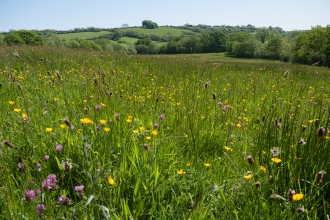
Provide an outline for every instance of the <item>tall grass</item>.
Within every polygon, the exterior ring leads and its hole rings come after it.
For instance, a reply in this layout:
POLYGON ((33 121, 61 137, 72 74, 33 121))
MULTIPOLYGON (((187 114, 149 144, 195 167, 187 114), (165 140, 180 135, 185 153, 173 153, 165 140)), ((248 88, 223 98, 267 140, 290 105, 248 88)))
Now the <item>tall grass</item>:
POLYGON ((2 47, 0 51, 0 140, 1 155, 0 160, 0 215, 2 219, 204 219, 326 219, 329 214, 329 130, 329 69, 285 64, 224 63, 217 65, 208 62, 168 56, 133 56, 42 47, 2 47), (41 190, 33 196, 26 190, 41 190), (41 203, 46 209, 39 209, 37 215, 36 208, 41 203), (81 191, 76 186, 85 186, 81 191))

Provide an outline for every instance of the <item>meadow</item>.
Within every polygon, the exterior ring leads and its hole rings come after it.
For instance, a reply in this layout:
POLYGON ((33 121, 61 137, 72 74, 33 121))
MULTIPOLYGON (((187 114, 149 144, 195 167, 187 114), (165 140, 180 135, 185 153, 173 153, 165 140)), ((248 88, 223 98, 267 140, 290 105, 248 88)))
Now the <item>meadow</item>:
POLYGON ((246 62, 218 60, 210 55, 203 58, 184 56, 158 56, 129 55, 49 47, 0 47, 0 54, 0 204, 0 219, 328 219, 330 210, 329 169, 330 158, 329 147, 329 92, 330 70, 326 68, 271 62, 246 62))

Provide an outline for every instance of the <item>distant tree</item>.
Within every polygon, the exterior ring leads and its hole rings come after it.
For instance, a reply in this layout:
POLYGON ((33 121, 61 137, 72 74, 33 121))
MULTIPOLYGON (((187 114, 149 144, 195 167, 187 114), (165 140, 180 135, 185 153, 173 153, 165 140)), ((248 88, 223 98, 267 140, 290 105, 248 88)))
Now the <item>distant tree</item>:
POLYGON ((149 46, 149 44, 153 41, 149 38, 142 38, 144 39, 140 39, 134 44, 137 45, 144 45, 149 46))
POLYGON ((79 40, 73 39, 72 39, 64 45, 67 47, 72 48, 81 48, 81 46, 79 42, 77 41, 79 40))
POLYGON ((268 28, 264 27, 265 28, 261 28, 257 29, 256 35, 256 39, 260 40, 262 42, 260 43, 264 43, 267 40, 270 35, 270 32, 268 28))
POLYGON ((280 57, 282 47, 282 43, 283 41, 281 36, 279 35, 275 35, 277 36, 272 37, 267 43, 266 49, 267 55, 269 58, 275 59, 279 59, 280 57))
POLYGON ((111 38, 113 40, 118 40, 123 36, 121 31, 119 30, 115 30, 112 35, 111 38))
POLYGON ((18 31, 14 31, 13 33, 6 35, 4 39, 7 44, 10 45, 20 45, 24 44, 31 45, 43 45, 44 43, 44 42, 41 36, 39 36, 36 32, 27 30, 20 30, 18 31))
POLYGON ((83 48, 88 50, 97 51, 102 51, 102 47, 94 42, 89 40, 82 40, 78 43, 80 43, 82 49, 83 48))
POLYGON ((122 24, 121 27, 122 28, 128 28, 129 26, 129 25, 125 23, 126 24, 122 24))
POLYGON ((143 28, 152 29, 158 28, 158 27, 157 23, 154 22, 150 20, 146 20, 142 21, 142 26, 143 28))

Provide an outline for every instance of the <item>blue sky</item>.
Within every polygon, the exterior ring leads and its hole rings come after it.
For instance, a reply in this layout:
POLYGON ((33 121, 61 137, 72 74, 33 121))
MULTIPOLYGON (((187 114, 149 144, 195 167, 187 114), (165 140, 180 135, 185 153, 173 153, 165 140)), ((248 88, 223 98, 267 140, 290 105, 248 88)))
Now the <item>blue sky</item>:
POLYGON ((259 0, 173 0, 92 0, 10 0, 0 0, 0 32, 4 31, 24 29, 30 30, 34 29, 41 30, 45 29, 66 30, 77 28, 93 27, 104 28, 114 28, 126 23, 130 26, 141 26, 142 20, 151 20, 155 22, 160 26, 165 25, 179 26, 187 23, 195 25, 199 24, 216 25, 245 25, 249 24, 259 27, 270 26, 283 28, 285 31, 296 30, 307 30, 314 26, 319 25, 323 26, 330 25, 330 0, 259 0))

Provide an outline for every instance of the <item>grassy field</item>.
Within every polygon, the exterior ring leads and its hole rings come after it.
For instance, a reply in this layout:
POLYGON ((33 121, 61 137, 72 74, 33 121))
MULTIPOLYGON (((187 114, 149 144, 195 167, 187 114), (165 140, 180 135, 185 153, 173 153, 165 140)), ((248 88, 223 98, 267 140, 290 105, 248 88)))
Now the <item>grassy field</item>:
POLYGON ((124 31, 135 31, 140 34, 142 33, 146 35, 155 34, 155 35, 164 36, 170 35, 177 36, 181 36, 182 34, 189 33, 195 33, 190 30, 180 29, 181 28, 167 27, 161 27, 154 29, 148 29, 137 27, 133 28, 129 28, 121 29, 124 33, 124 31))
POLYGON ((225 62, 231 59, 219 54, 204 55, 202 59, 194 55, 166 56, 128 55, 42 47, 0 47, 0 54, 0 203, 0 219, 224 219, 327 219, 330 211, 329 169, 330 157, 329 111, 330 103, 330 69, 273 62, 243 61, 225 62))
POLYGON ((109 34, 109 32, 107 31, 103 31, 99 32, 88 32, 74 33, 62 34, 58 34, 58 37, 62 40, 70 41, 68 40, 72 39, 87 39, 101 36, 102 35, 109 34))

